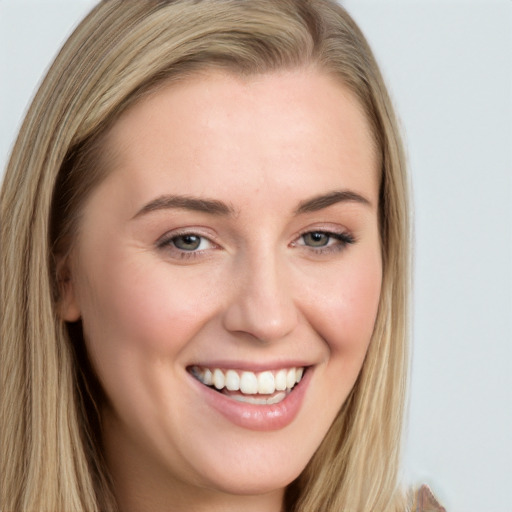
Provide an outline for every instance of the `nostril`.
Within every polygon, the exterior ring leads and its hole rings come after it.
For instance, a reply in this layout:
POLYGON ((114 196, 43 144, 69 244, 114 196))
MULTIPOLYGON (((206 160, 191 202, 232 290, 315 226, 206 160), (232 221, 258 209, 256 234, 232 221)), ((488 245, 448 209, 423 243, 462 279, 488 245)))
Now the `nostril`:
POLYGON ((273 342, 285 338, 294 330, 298 323, 298 315, 294 305, 290 300, 290 304, 278 304, 274 301, 270 301, 265 304, 256 304, 248 298, 239 302, 231 304, 225 313, 223 323, 226 330, 235 333, 248 335, 250 340, 265 343, 273 342))
POLYGON ((239 261, 239 267, 235 269, 236 277, 233 281, 234 285, 231 290, 231 295, 224 312, 223 322, 225 329, 239 336, 243 333, 249 335, 248 340, 267 343, 282 339, 295 329, 297 324, 298 314, 291 287, 288 281, 288 270, 284 265, 280 265, 277 256, 268 248, 264 250, 260 247, 253 247, 253 252, 245 259, 239 261))

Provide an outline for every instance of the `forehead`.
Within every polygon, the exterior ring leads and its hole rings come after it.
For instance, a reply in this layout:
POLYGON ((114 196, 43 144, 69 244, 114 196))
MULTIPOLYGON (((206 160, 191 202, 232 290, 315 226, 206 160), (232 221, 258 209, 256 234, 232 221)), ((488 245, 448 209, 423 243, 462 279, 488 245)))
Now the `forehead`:
POLYGON ((151 189, 151 177, 173 186, 185 187, 191 194, 205 194, 205 188, 239 185, 249 185, 245 178, 263 183, 282 175, 284 180, 300 174, 305 189, 330 186, 333 175, 343 174, 358 186, 367 187, 371 184, 376 195, 378 176, 378 158, 370 126, 359 102, 347 87, 327 74, 311 69, 298 69, 243 77, 220 70, 207 70, 177 82, 165 84, 127 110, 112 127, 106 139, 109 154, 113 156, 107 168, 112 175, 122 173, 141 192, 146 190, 148 195, 157 193, 151 189), (308 168, 312 183, 308 184, 307 173, 308 168))

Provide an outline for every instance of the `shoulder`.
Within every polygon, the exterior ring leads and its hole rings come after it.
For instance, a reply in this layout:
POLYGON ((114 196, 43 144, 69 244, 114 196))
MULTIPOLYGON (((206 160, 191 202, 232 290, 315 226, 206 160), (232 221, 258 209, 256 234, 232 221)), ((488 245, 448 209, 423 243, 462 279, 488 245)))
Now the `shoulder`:
POLYGON ((423 485, 414 492, 413 500, 413 504, 411 512, 446 512, 446 510, 437 500, 431 490, 427 485, 423 485))

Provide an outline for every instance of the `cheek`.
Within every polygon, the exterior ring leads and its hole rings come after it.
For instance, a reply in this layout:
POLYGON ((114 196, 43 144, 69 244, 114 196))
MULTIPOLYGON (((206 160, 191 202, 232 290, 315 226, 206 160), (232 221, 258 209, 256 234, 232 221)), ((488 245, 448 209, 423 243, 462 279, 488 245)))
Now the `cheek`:
POLYGON ((193 278, 186 272, 170 272, 169 265, 162 261, 156 262, 154 258, 134 257, 128 260, 119 255, 110 259, 115 265, 99 262, 90 266, 89 278, 81 284, 82 319, 86 346, 93 367, 117 417, 130 424, 142 434, 152 425, 171 424, 178 420, 169 413, 176 408, 170 406, 168 390, 173 389, 182 377, 183 369, 180 356, 212 315, 213 301, 208 297, 206 276, 193 278))
POLYGON ((321 339, 325 348, 324 357, 318 373, 319 388, 317 399, 323 406, 316 416, 319 432, 324 436, 353 388, 361 371, 374 328, 380 298, 382 275, 380 251, 376 250, 342 259, 324 275, 317 275, 315 286, 309 285, 306 290, 306 294, 309 298, 307 303, 303 302, 303 311, 315 332, 321 339))
POLYGON ((99 374, 122 370, 129 367, 132 371, 137 367, 143 370, 144 365, 150 365, 160 358, 167 357, 169 361, 175 361, 180 352, 202 327, 212 314, 213 301, 208 299, 208 281, 206 276, 190 276, 187 272, 171 273, 167 263, 148 258, 135 257, 129 260, 115 253, 111 258, 94 261, 86 275, 90 276, 79 284, 84 331, 87 347, 99 374), (113 266, 106 261, 117 262, 113 266))
POLYGON ((343 364, 361 364, 369 344, 374 328, 380 298, 382 275, 382 266, 379 251, 370 251, 366 254, 358 255, 340 262, 323 280, 323 286, 309 287, 309 312, 310 322, 328 345, 331 358, 343 354, 343 364))

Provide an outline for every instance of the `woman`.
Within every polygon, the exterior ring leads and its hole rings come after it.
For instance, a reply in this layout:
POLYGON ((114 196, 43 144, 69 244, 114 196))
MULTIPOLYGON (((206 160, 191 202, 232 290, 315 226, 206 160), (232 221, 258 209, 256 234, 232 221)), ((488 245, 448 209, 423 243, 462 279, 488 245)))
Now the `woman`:
POLYGON ((39 89, 15 145, 2 190, 3 325, 2 498, 5 510, 302 510, 404 511, 410 505, 398 482, 401 429, 407 372, 408 221, 407 182, 400 140, 392 108, 375 60, 362 34, 344 10, 330 1, 108 1, 101 2, 70 37, 39 89))

